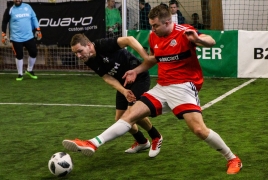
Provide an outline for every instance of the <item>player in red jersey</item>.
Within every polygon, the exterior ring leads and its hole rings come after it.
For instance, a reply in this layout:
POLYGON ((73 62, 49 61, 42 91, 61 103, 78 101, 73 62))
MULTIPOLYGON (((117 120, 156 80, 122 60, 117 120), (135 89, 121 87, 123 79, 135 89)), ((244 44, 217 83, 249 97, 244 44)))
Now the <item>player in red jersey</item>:
MULTIPOLYGON (((242 167, 242 161, 235 155, 232 152, 219 135, 211 129, 206 126, 203 120, 198 94, 203 82, 203 77, 196 53, 196 46, 200 46, 211 47, 215 44, 215 40, 209 35, 202 34, 189 25, 180 25, 172 23, 171 19, 171 15, 168 9, 160 5, 152 9, 149 14, 149 22, 152 27, 152 32, 149 39, 152 56, 145 58, 143 63, 134 69, 126 72, 123 78, 126 78, 125 85, 133 82, 136 78, 137 74, 147 70, 157 63, 158 65, 158 80, 156 86, 147 92, 136 102, 132 108, 124 113, 120 120, 119 120, 100 135, 87 141, 78 144, 74 141, 64 140, 63 143, 67 142, 70 146, 74 146, 78 148, 86 155, 92 155, 102 144, 124 134, 130 129, 133 124, 144 117, 149 116, 155 117, 171 110, 177 118, 184 119, 187 125, 192 132, 210 146, 221 153, 225 157, 228 162, 227 167, 227 174, 235 174, 239 172, 242 167)), ((160 143, 154 147, 150 147, 152 151, 156 152, 161 145, 160 143)))

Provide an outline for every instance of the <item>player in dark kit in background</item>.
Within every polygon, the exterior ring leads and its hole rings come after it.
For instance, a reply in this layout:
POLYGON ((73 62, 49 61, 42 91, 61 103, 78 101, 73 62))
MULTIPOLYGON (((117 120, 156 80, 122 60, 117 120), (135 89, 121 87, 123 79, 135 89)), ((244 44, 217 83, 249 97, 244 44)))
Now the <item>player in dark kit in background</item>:
POLYGON ((37 50, 36 43, 34 39, 33 30, 36 30, 35 36, 39 41, 42 37, 42 35, 39 26, 37 18, 35 13, 29 4, 24 3, 20 0, 14 0, 14 4, 12 7, 8 7, 5 11, 3 16, 2 27, 2 43, 6 45, 8 44, 8 38, 6 35, 7 26, 9 22, 10 39, 12 43, 12 46, 16 59, 15 58, 18 74, 17 81, 23 80, 23 46, 27 49, 29 54, 27 71, 26 69, 25 73, 35 80, 38 77, 34 74, 33 69, 36 59, 37 54, 37 50))
POLYGON ((71 140, 64 140, 63 144, 66 148, 74 146, 81 148, 82 153, 89 156, 93 154, 101 146, 107 142, 112 140, 121 135, 125 134, 131 127, 133 123, 137 123, 139 119, 148 116, 155 117, 167 112, 172 112, 179 119, 183 119, 191 131, 206 144, 218 152, 228 161, 227 166, 227 174, 234 174, 239 173, 242 167, 242 163, 238 156, 236 156, 217 133, 211 129, 207 127, 203 120, 198 93, 202 86, 203 82, 203 76, 201 67, 197 58, 196 50, 196 46, 212 47, 216 42, 211 36, 200 33, 190 25, 180 25, 172 22, 170 10, 162 5, 160 5, 153 8, 148 15, 150 24, 152 27, 152 32, 149 37, 149 41, 151 53, 156 58, 144 58, 143 63, 134 69, 127 72, 123 77, 126 78, 126 84, 134 81, 137 75, 147 70, 154 65, 158 63, 158 77, 157 84, 151 89, 143 94, 139 101, 136 102, 130 110, 126 111, 119 120, 99 135, 89 140, 86 146, 81 147, 71 140))
MULTIPOLYGON (((84 34, 75 34, 71 41, 71 49, 79 59, 83 60, 87 66, 88 66, 104 79, 103 80, 117 90, 116 95, 116 111, 115 120, 119 119, 125 111, 133 105, 135 101, 139 99, 142 94, 150 88, 150 77, 148 71, 143 72, 137 77, 136 81, 129 84, 125 87, 123 87, 124 81, 122 78, 125 72, 134 68, 141 64, 140 60, 123 48, 129 46, 135 50, 143 57, 148 57, 147 53, 135 38, 131 37, 122 37, 111 39, 101 39, 91 42, 84 34)), ((146 139, 141 131, 139 131, 137 126, 135 123, 129 131, 132 134, 136 141, 130 148, 125 151, 127 153, 134 153, 145 149, 150 148, 150 142, 146 139)), ((154 152, 155 142, 161 145, 162 137, 147 117, 141 119, 138 124, 147 131, 152 139, 152 146, 150 152, 153 152, 152 157, 156 156, 160 151, 154 152)))

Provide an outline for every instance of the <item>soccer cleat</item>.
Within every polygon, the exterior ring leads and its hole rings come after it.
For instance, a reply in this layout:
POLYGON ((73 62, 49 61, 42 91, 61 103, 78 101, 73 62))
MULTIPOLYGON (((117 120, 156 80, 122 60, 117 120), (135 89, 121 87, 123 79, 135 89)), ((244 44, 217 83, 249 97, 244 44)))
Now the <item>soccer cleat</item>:
POLYGON ((37 79, 38 78, 34 73, 33 71, 25 71, 25 74, 29 75, 32 79, 37 79))
POLYGON ((125 153, 136 153, 142 150, 144 150, 150 148, 150 142, 148 139, 147 142, 143 144, 139 144, 136 140, 134 143, 130 148, 125 151, 125 153))
POLYGON ((242 168, 242 163, 240 159, 238 159, 240 158, 236 156, 236 158, 234 158, 228 161, 227 168, 228 166, 227 173, 228 174, 237 174, 242 168))
POLYGON ((74 139, 76 140, 63 140, 63 142, 62 143, 65 148, 71 151, 76 152, 81 151, 84 155, 88 156, 92 156, 95 152, 97 149, 97 147, 89 141, 85 140, 85 141, 78 139, 74 139))
POLYGON ((17 78, 16 77, 16 81, 22 81, 23 80, 23 76, 19 74, 17 78))
POLYGON ((149 157, 154 157, 158 155, 160 151, 161 146, 163 139, 162 135, 159 135, 162 137, 158 138, 154 138, 152 141, 152 143, 149 153, 149 157))

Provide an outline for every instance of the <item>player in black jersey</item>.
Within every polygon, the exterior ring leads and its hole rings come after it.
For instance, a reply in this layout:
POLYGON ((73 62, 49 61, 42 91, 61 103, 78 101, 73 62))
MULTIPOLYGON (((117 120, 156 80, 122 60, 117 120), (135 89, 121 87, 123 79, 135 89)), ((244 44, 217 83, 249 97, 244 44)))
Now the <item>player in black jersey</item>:
MULTIPOLYGON (((83 60, 85 64, 93 70, 107 83, 117 90, 116 95, 116 110, 115 121, 119 120, 123 113, 134 104, 136 100, 138 100, 143 93, 149 90, 150 86, 150 77, 148 71, 139 74, 135 82, 126 85, 126 87, 123 86, 124 82, 122 78, 126 71, 133 69, 142 63, 141 61, 124 48, 129 46, 138 52, 142 58, 147 58, 148 54, 136 39, 131 36, 127 37, 109 38, 99 39, 93 42, 91 42, 84 34, 77 34, 72 37, 70 45, 72 50, 79 59, 83 60)), ((135 143, 130 148, 125 151, 127 153, 135 153, 141 150, 150 148, 150 144, 149 140, 145 138, 142 132, 138 130, 138 128, 135 123, 129 131, 135 139, 135 143)), ((139 121, 138 125, 147 131, 152 140, 152 146, 154 146, 154 142, 162 142, 162 137, 147 117, 139 121)), ((73 151, 78 151, 81 149, 74 147, 73 151)), ((160 151, 160 148, 157 153, 153 153, 155 157, 160 151)), ((85 141, 78 142, 81 146, 85 141)))

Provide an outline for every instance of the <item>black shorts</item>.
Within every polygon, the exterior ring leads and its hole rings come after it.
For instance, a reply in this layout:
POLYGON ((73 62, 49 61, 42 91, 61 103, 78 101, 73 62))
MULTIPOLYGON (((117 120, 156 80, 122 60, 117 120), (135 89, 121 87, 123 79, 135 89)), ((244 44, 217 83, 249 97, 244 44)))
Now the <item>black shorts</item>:
MULTIPOLYGON (((137 100, 139 100, 141 96, 144 92, 147 92, 150 88, 150 77, 148 72, 144 72, 146 73, 139 74, 134 83, 130 84, 129 84, 124 88, 129 89, 135 94, 137 100)), ((116 109, 121 110, 125 110, 129 107, 127 106, 131 106, 135 103, 131 102, 128 102, 124 95, 117 91, 116 94, 116 109)))
POLYGON ((14 53, 17 59, 23 59, 23 47, 25 47, 28 51, 30 57, 35 58, 36 58, 37 54, 37 48, 36 43, 34 38, 31 39, 24 42, 19 42, 11 41, 12 43, 14 53))

